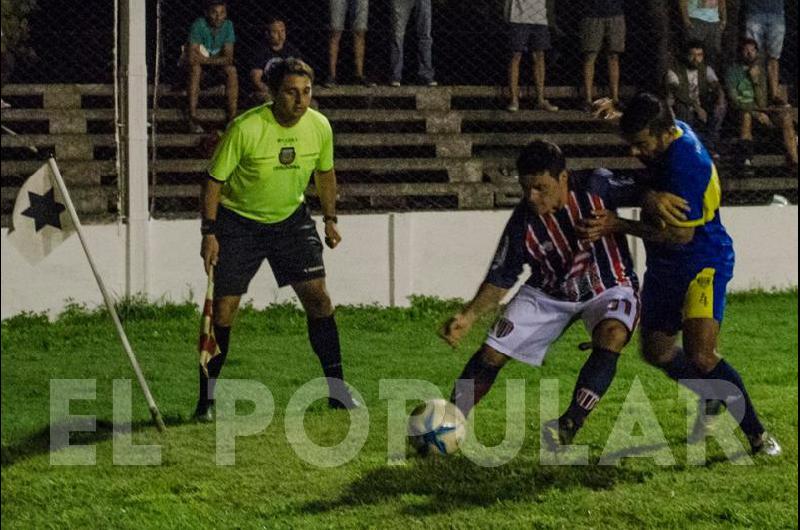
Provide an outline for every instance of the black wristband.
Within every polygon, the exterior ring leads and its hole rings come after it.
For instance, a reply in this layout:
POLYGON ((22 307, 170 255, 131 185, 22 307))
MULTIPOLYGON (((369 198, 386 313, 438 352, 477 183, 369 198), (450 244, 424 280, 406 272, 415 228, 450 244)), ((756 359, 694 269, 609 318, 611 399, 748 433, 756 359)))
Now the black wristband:
POLYGON ((211 219, 203 218, 201 224, 201 233, 203 236, 210 235, 216 235, 216 219, 211 219))
POLYGON ((323 222, 325 223, 329 221, 331 221, 338 224, 338 219, 336 215, 328 216, 329 215, 324 215, 323 218, 323 222))

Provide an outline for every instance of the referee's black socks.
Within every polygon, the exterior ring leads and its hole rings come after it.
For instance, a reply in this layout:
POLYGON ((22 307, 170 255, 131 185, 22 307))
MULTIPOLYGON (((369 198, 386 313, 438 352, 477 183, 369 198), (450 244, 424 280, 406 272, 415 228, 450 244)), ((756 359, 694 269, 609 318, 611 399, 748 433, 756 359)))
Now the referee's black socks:
MULTIPOLYGON (((334 316, 330 316, 321 318, 307 318, 308 330, 308 334, 312 349, 319 359, 324 375, 328 380, 330 386, 333 380, 343 381, 343 373, 339 335, 337 325, 334 316)), ((331 388, 332 394, 338 389, 331 388)))
POLYGON ((615 375, 619 353, 606 349, 595 347, 583 366, 578 376, 570 405, 562 417, 571 420, 575 430, 581 427, 586 418, 609 388, 615 375))

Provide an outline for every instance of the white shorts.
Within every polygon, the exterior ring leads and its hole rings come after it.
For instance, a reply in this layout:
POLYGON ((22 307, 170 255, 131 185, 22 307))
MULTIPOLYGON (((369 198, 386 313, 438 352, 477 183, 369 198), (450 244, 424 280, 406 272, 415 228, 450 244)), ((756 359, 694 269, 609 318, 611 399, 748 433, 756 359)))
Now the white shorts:
POLYGON ((534 366, 541 365, 551 344, 567 329, 574 320, 581 318, 587 331, 590 335, 597 324, 606 319, 616 319, 623 323, 632 334, 635 329, 639 314, 639 298, 632 287, 617 286, 605 291, 598 296, 586 302, 568 302, 555 299, 528 285, 523 285, 507 306, 503 314, 495 323, 490 330, 485 343, 497 351, 518 360, 534 366))

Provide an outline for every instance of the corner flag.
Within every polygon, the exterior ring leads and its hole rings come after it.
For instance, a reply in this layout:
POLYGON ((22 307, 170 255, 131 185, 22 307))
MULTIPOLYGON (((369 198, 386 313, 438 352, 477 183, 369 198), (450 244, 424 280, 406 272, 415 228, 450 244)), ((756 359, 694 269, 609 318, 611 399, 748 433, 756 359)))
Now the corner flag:
POLYGON ((33 265, 37 264, 62 242, 75 232, 75 228, 70 215, 66 208, 63 195, 54 180, 53 172, 49 164, 45 163, 25 181, 16 198, 12 217, 12 229, 8 235, 9 242, 33 265))

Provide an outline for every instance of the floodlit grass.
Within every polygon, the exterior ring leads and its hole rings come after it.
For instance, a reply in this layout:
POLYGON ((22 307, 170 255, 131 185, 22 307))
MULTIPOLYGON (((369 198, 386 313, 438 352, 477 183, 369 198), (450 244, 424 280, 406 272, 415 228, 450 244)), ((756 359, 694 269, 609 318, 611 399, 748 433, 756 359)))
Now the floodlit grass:
MULTIPOLYGON (((295 389, 321 373, 307 341, 304 314, 289 306, 244 311, 233 332, 231 353, 223 374, 228 379, 253 379, 267 386, 275 399, 275 416, 262 433, 236 439, 236 466, 216 466, 216 427, 188 421, 197 396, 196 347, 198 316, 194 307, 182 305, 149 306, 132 300, 122 305, 125 327, 168 426, 168 434, 160 435, 151 427, 143 397, 133 382, 134 443, 161 445, 161 466, 113 466, 112 381, 134 378, 109 319, 101 312, 72 307, 53 323, 38 315, 25 315, 2 321, 2 524, 17 528, 84 527, 145 528, 251 527, 282 528, 340 527, 567 528, 707 528, 720 527, 797 528, 798 301, 796 292, 775 294, 754 293, 731 296, 723 332, 721 351, 741 372, 765 424, 781 441, 785 454, 777 460, 755 459, 755 465, 744 465, 741 454, 730 461, 716 441, 709 441, 705 465, 689 465, 686 445, 687 407, 675 384, 639 360, 634 343, 625 350, 614 384, 574 443, 589 446, 589 466, 557 466, 541 464, 538 435, 540 379, 559 379, 562 409, 586 354, 575 347, 585 337, 581 326, 575 326, 558 342, 540 371, 514 362, 502 371, 493 390, 475 411, 477 438, 486 445, 499 444, 505 433, 506 380, 525 379, 526 442, 515 458, 499 467, 478 467, 463 455, 437 460, 408 459, 404 465, 387 464, 387 401, 379 398, 380 379, 420 379, 432 382, 446 395, 464 363, 481 342, 486 325, 478 326, 459 350, 450 350, 436 336, 435 329, 458 304, 418 298, 410 309, 340 308, 337 313, 348 379, 364 396, 370 416, 369 437, 357 456, 341 467, 319 468, 302 461, 287 440, 284 427, 286 406, 295 389), (71 402, 70 413, 97 415, 97 432, 73 434, 72 443, 89 443, 96 448, 96 466, 55 466, 50 464, 50 379, 96 378, 96 400, 71 402), (667 440, 667 448, 629 448, 630 457, 613 466, 597 465, 628 394, 638 378, 667 440), (674 465, 658 466, 652 456, 659 450, 673 455, 674 465)), ((311 440, 330 447, 343 440, 350 424, 346 411, 329 411, 319 403, 309 408, 304 423, 311 440)))

